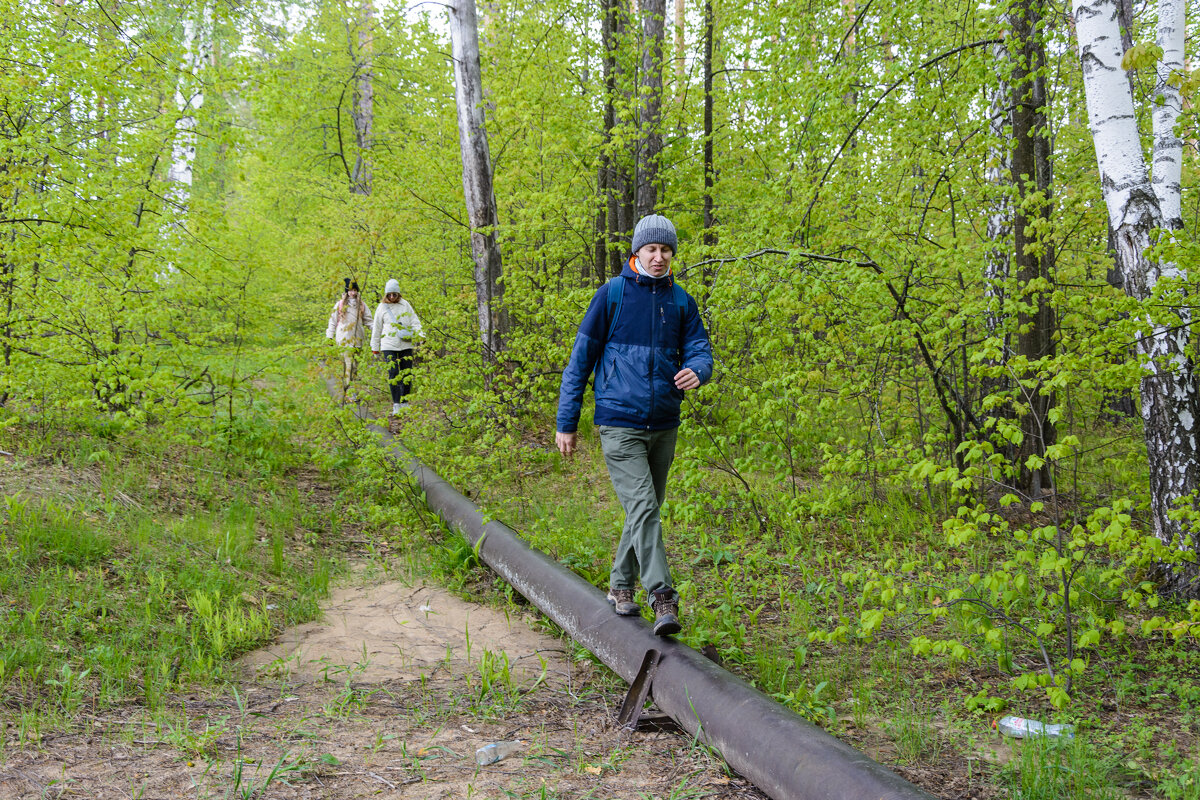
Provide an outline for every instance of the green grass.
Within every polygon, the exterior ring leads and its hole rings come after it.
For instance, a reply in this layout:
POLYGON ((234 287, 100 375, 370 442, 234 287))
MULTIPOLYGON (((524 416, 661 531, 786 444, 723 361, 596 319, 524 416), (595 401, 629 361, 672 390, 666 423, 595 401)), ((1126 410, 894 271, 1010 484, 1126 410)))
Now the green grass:
POLYGON ((293 464, 303 463, 301 453, 261 450, 267 430, 228 445, 227 452, 250 446, 249 459, 214 460, 207 448, 166 444, 148 432, 125 434, 120 443, 106 438, 103 429, 80 427, 57 436, 54 442, 19 441, 20 459, 0 462, 5 491, 0 516, 0 695, 10 699, 5 715, 20 707, 19 739, 35 739, 42 726, 27 719, 41 716, 50 727, 65 723, 82 707, 104 707, 133 700, 158 710, 169 693, 189 684, 221 682, 235 657, 264 643, 281 627, 314 618, 336 565, 333 555, 312 546, 327 524, 293 487, 293 464))
POLYGON ((1001 783, 1009 787, 1013 800, 1117 800, 1126 796, 1113 782, 1118 772, 1111 758, 1105 758, 1082 738, 1066 740, 1049 738, 1036 738, 1022 741, 1018 749, 1018 755, 1000 775, 1001 783))

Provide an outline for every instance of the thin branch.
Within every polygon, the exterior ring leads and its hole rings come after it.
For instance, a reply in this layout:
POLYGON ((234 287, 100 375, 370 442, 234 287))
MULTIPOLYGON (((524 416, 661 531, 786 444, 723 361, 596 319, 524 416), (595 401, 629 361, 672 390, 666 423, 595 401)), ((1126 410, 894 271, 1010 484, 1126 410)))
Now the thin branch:
POLYGON ((963 45, 931 58, 892 83, 871 105, 856 122, 830 161, 823 175, 817 183, 817 189, 802 219, 801 227, 807 226, 813 209, 820 195, 820 191, 838 159, 853 140, 861 126, 889 94, 917 73, 943 60, 966 50, 1002 43, 1003 39, 987 39, 963 45))

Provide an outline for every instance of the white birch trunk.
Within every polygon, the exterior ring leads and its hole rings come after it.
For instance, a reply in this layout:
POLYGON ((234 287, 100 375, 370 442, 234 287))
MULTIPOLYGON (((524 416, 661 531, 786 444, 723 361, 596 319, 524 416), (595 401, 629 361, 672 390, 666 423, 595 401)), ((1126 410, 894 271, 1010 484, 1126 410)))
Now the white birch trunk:
POLYGON ((1156 68, 1157 83, 1154 92, 1153 122, 1154 154, 1152 180, 1161 211, 1164 229, 1176 230, 1182 228, 1181 185, 1183 144, 1175 129, 1181 109, 1181 94, 1179 88, 1172 84, 1184 71, 1185 0, 1160 0, 1157 44, 1163 49, 1163 55, 1156 68))
POLYGON ((989 160, 985 175, 988 183, 996 192, 987 224, 987 237, 991 245, 985 265, 985 295, 988 299, 987 326, 990 334, 994 335, 1000 330, 1003 317, 1004 286, 1010 274, 1010 238, 1012 230, 1012 210, 1006 187, 1010 184, 1011 162, 1010 150, 1007 146, 1007 127, 1010 123, 1010 99, 1009 80, 1004 68, 1009 62, 1006 43, 1002 42, 993 46, 993 57, 999 71, 999 80, 992 97, 989 123, 992 142, 989 148, 989 160))
MULTIPOLYGON (((177 241, 182 238, 191 204, 197 141, 197 113, 204 103, 203 84, 199 77, 212 49, 212 26, 211 9, 205 4, 199 4, 193 14, 183 19, 183 39, 184 53, 181 61, 174 99, 177 113, 174 135, 171 140, 171 158, 164 195, 166 201, 160 230, 165 239, 177 241)), ((165 281, 178 270, 169 258, 157 275, 158 281, 165 281)))
POLYGON ((371 155, 373 144, 373 38, 374 12, 372 0, 363 0, 358 33, 358 54, 355 65, 356 75, 354 108, 352 113, 355 129, 357 154, 351 176, 351 191, 356 194, 367 196, 371 195, 373 182, 371 155))
MULTIPOLYGON (((1178 178, 1172 181, 1167 169, 1173 158, 1165 153, 1161 178, 1152 183, 1143 157, 1129 82, 1121 65, 1122 45, 1116 0, 1074 0, 1073 7, 1077 27, 1088 112, 1118 262, 1126 278, 1126 290, 1139 301, 1148 299, 1162 278, 1181 276, 1176 265, 1152 261, 1146 256, 1153 230, 1165 227, 1164 209, 1178 208, 1178 196, 1161 201, 1156 190, 1178 195, 1178 178)), ((1147 361, 1141 385, 1141 407, 1149 465, 1152 521, 1156 537, 1177 548, 1183 548, 1183 532, 1179 523, 1169 519, 1168 512, 1200 486, 1196 436, 1197 398, 1196 376, 1188 354, 1189 319, 1186 315, 1174 327, 1149 319, 1149 334, 1141 338, 1137 347, 1147 361)), ((1167 36, 1166 52, 1182 51, 1181 0, 1161 0, 1160 45, 1167 36)), ((1165 575, 1167 591, 1194 594, 1194 583, 1187 572, 1179 569, 1165 575)), ((1172 134, 1155 138, 1155 161, 1158 165, 1159 145, 1169 146, 1172 134)))
POLYGON ((172 145, 172 161, 168 171, 167 198, 175 210, 174 217, 179 220, 186 216, 190 202, 196 149, 196 113, 203 104, 204 98, 200 81, 196 79, 211 47, 210 30, 210 9, 201 5, 195 18, 188 16, 183 23, 184 55, 180 65, 180 76, 176 85, 175 102, 178 113, 172 145))
POLYGON ((503 338, 507 325, 507 317, 503 309, 503 289, 501 279, 501 255, 496 238, 497 215, 488 142, 486 133, 475 0, 454 0, 450 6, 450 28, 455 77, 456 103, 463 171, 464 194, 471 231, 478 318, 485 363, 493 363, 503 347, 503 338))

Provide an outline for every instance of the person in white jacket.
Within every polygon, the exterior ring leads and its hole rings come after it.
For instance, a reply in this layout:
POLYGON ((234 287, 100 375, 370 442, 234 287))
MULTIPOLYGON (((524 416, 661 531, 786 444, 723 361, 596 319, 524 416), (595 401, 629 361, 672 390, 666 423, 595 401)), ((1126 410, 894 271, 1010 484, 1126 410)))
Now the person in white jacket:
POLYGON ((398 280, 391 279, 386 282, 384 299, 377 307, 373 319, 371 349, 377 355, 382 353, 388 364, 388 378, 392 401, 392 412, 395 416, 408 404, 405 398, 412 393, 411 374, 414 356, 414 340, 424 335, 420 321, 410 303, 401 297, 398 280))
POLYGON ((345 290, 342 298, 336 303, 330 316, 325 336, 334 341, 336 345, 342 348, 343 369, 342 384, 342 400, 351 399, 349 393, 350 387, 357 376, 357 360, 358 352, 365 340, 365 329, 372 326, 372 316, 360 297, 360 292, 357 283, 349 278, 344 278, 345 290))

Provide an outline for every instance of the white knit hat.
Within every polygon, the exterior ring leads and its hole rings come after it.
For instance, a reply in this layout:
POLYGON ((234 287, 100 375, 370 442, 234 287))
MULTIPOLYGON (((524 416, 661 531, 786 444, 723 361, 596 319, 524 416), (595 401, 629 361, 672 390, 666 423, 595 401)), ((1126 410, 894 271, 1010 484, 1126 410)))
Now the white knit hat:
POLYGON ((396 279, 389 279, 386 283, 384 293, 385 295, 393 293, 400 294, 400 285, 396 279))

